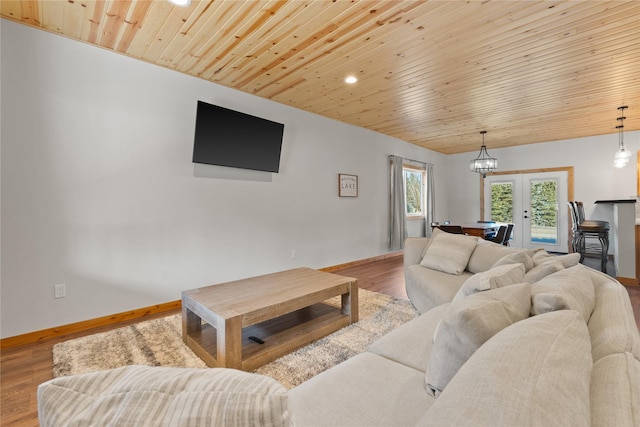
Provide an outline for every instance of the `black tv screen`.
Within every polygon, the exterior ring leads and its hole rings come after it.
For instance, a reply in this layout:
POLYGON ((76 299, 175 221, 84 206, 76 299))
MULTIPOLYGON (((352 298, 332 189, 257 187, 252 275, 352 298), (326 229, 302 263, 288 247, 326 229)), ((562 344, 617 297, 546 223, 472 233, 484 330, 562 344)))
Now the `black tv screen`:
POLYGON ((279 167, 284 126, 285 125, 222 107, 198 101, 197 107, 193 156, 193 162, 206 164, 278 173, 279 167))

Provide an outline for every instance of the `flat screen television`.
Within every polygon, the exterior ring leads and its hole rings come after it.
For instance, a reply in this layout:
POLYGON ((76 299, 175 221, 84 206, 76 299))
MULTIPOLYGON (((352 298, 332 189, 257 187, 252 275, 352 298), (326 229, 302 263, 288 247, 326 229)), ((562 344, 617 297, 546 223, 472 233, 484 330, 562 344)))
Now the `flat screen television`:
POLYGON ((222 107, 198 101, 197 107, 193 155, 193 162, 198 163, 279 173, 279 168, 284 125, 279 123, 222 107))

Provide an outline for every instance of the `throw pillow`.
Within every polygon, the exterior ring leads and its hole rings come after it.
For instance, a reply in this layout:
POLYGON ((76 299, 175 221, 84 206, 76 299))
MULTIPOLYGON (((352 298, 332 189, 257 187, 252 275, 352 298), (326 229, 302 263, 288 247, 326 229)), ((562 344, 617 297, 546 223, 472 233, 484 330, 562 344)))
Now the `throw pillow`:
POLYGON ((465 269, 469 259, 477 243, 477 237, 442 232, 435 235, 432 239, 423 259, 420 264, 425 267, 450 274, 460 275, 465 269))
POLYGON ((574 253, 563 255, 553 255, 544 250, 540 250, 535 253, 532 258, 536 266, 547 262, 560 261, 565 268, 569 268, 578 264, 580 259, 580 253, 574 253))
POLYGON ((554 257, 561 262, 565 268, 569 268, 575 266, 579 263, 580 259, 580 254, 578 253, 572 253, 564 255, 554 257))
POLYGON ((160 426, 217 425, 249 426, 262 425, 286 427, 292 425, 288 404, 287 390, 278 382, 272 378, 231 369, 192 369, 138 366, 133 365, 117 369, 57 378, 42 384, 38 387, 38 409, 41 425, 85 425, 160 426))
POLYGON ((427 390, 437 397, 473 353, 483 344, 499 331, 516 322, 527 318, 529 314, 531 301, 530 296, 530 285, 525 283, 499 288, 475 294, 456 302, 452 303, 440 322, 431 353, 425 379, 427 390))
MULTIPOLYGON (((573 311, 561 311, 525 319, 504 329, 489 340, 468 360, 417 424, 423 426, 469 427, 474 426, 588 426, 592 424, 590 406, 590 387, 593 363, 591 354, 589 333, 580 315, 573 311)), ((610 418, 608 423, 598 425, 625 425, 610 418)))
POLYGON ((426 253, 434 239, 438 234, 445 233, 445 232, 438 228, 433 228, 431 236, 427 242, 421 253, 420 258, 422 260, 426 254, 426 253))
POLYGON ((508 264, 515 264, 520 263, 524 265, 526 273, 534 267, 534 262, 533 260, 526 251, 516 251, 501 258, 494 264, 493 264, 492 268, 508 264))
POLYGON ((560 261, 548 261, 540 264, 534 267, 526 273, 524 277, 524 281, 529 283, 533 283, 537 282, 547 276, 565 268, 560 261))
POLYGON ((576 266, 551 274, 531 286, 531 296, 532 300, 531 313, 532 316, 559 310, 574 310, 579 312, 584 318, 585 322, 588 322, 595 305, 595 289, 591 279, 582 266, 576 266))
POLYGON ((541 250, 537 250, 532 256, 533 261, 534 260, 535 265, 537 265, 546 259, 549 259, 552 255, 547 252, 547 251, 543 249, 539 249, 541 250))
POLYGON ((454 302, 474 293, 485 291, 524 282, 525 268, 522 264, 510 264, 500 266, 484 272, 475 274, 467 279, 455 295, 452 301, 454 302))
POLYGON ((467 270, 472 273, 480 273, 488 270, 501 258, 512 253, 513 249, 509 247, 482 239, 479 239, 477 245, 470 258, 468 263, 467 270))

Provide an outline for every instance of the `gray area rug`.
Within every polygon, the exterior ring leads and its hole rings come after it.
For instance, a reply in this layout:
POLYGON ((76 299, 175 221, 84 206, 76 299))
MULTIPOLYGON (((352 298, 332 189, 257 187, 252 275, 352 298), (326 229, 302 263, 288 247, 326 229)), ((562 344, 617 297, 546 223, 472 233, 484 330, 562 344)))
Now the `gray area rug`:
MULTIPOLYGON (((53 349, 53 376, 58 377, 114 368, 135 364, 139 365, 206 368, 205 364, 182 342, 181 315, 177 315, 141 322, 133 325, 56 344, 53 349)), ((292 388, 325 370, 367 349, 374 341, 418 315, 408 300, 397 299, 386 295, 361 289, 359 293, 359 322, 348 326, 259 368, 255 372, 275 378, 287 388, 292 388)), ((329 303, 339 306, 339 298, 332 298, 329 303)))

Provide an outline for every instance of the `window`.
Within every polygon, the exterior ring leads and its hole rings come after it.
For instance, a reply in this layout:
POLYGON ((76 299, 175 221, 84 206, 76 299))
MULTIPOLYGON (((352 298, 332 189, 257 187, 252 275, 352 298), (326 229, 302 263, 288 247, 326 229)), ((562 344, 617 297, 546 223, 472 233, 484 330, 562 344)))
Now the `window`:
POLYGON ((405 165, 403 168, 404 184, 406 207, 406 214, 408 218, 413 217, 424 217, 425 213, 425 195, 424 191, 425 171, 417 168, 405 165))

